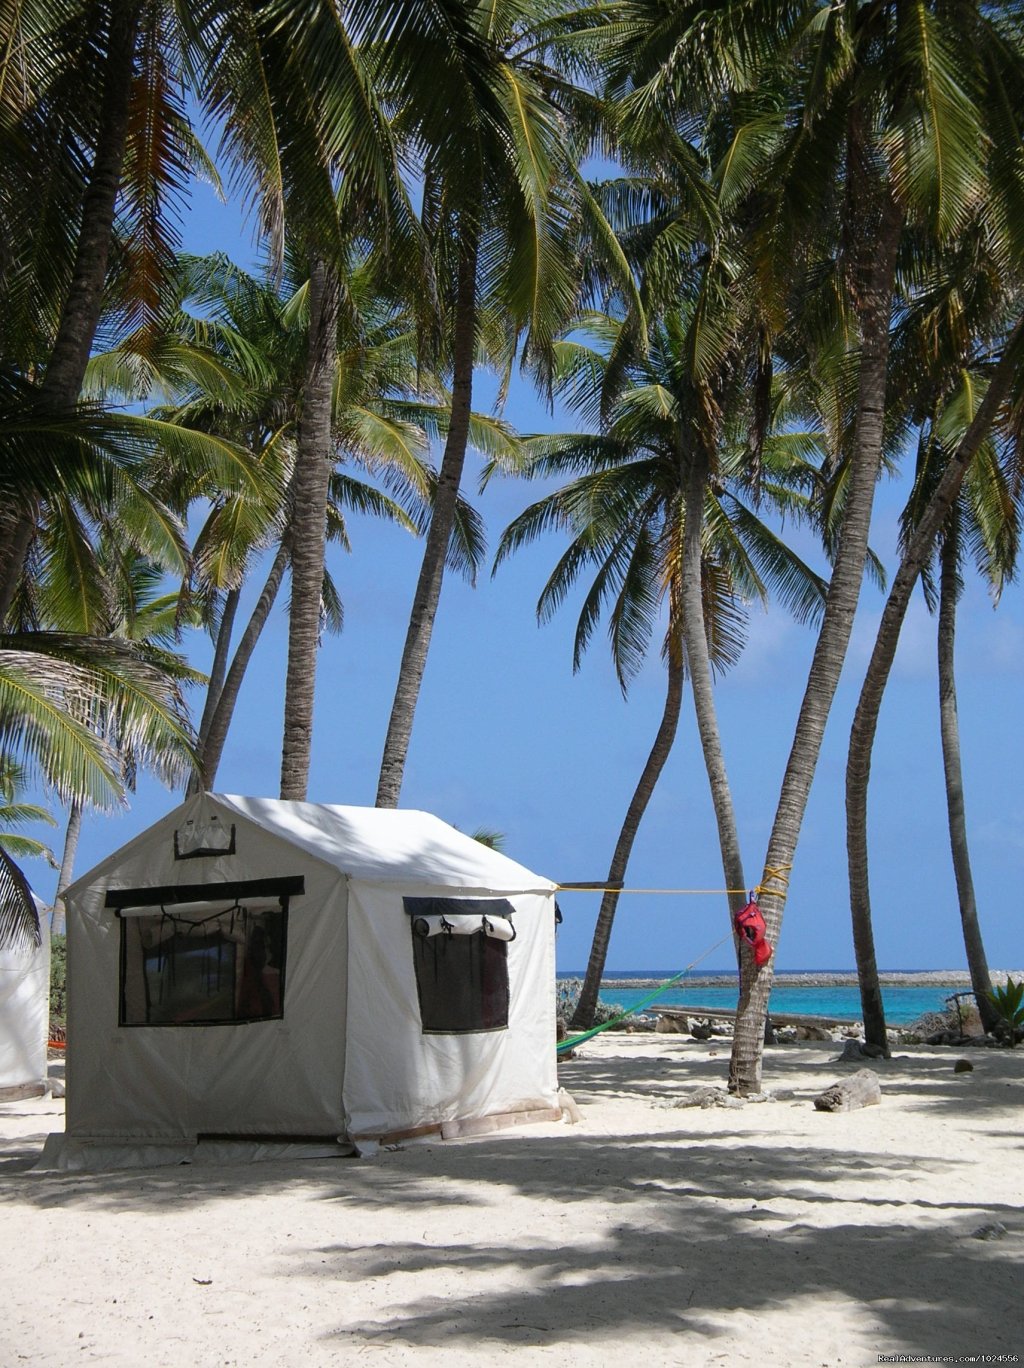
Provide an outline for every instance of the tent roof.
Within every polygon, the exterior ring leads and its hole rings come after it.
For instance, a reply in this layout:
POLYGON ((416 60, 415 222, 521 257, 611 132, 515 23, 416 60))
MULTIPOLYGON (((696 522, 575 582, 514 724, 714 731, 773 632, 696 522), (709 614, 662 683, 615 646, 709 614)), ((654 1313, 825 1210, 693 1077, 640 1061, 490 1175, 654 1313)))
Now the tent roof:
MULTIPOLYGON (((450 889, 487 890, 498 892, 554 891, 557 886, 430 814, 417 810, 368 808, 207 793, 190 800, 155 825, 178 824, 189 813, 216 806, 224 817, 239 816, 301 849, 314 858, 339 870, 352 878, 368 882, 428 884, 450 889)), ((152 828, 106 859, 75 883, 83 884, 112 869, 129 848, 145 842, 152 828)))
POLYGON ((353 878, 374 882, 423 882, 496 888, 503 890, 552 889, 556 886, 502 854, 487 847, 433 815, 417 810, 368 808, 212 794, 216 801, 278 836, 291 841, 353 878))

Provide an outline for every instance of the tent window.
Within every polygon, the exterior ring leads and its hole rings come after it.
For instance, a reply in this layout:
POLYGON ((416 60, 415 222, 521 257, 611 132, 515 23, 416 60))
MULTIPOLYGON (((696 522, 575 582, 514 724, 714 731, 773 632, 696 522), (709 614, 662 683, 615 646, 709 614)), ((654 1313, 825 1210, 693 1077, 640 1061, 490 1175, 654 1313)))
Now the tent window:
POLYGON ((411 922, 413 955, 423 1033, 428 1034, 463 1034, 507 1029, 509 1009, 508 946, 515 934, 512 924, 512 906, 504 899, 404 898, 404 905, 411 922))
POLYGON ((121 916, 121 1026, 196 1026, 280 1019, 283 1014, 284 980, 288 898, 283 898, 274 906, 232 905, 210 912, 187 912, 170 905, 121 916))
POLYGON ((174 831, 174 857, 175 861, 220 855, 234 855, 236 851, 236 827, 233 823, 228 830, 221 824, 217 815, 213 813, 207 822, 198 822, 190 818, 182 829, 174 831))

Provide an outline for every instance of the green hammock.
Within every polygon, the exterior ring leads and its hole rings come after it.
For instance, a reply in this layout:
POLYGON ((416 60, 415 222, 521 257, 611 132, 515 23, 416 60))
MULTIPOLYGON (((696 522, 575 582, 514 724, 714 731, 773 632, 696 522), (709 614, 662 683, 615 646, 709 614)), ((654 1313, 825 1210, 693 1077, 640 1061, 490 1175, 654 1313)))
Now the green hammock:
MULTIPOLYGON (((694 966, 690 965, 678 974, 662 983, 639 1001, 636 1005, 605 1022, 588 1030, 581 1034, 557 1043, 555 1052, 560 1053, 568 1050, 615 1026, 630 1016, 640 1011, 664 992, 685 977, 694 966)), ((723 943, 719 941, 713 949, 723 943)), ((710 950, 704 954, 711 954, 710 950)))

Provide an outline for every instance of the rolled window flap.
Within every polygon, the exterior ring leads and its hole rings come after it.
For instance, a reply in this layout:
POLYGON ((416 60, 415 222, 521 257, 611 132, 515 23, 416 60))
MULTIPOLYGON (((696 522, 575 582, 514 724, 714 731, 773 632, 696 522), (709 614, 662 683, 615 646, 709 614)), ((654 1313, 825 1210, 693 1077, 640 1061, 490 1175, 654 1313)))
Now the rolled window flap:
MULTIPOLYGON (((179 920, 201 919, 212 913, 228 911, 234 906, 241 906, 232 899, 222 899, 196 901, 155 906, 150 905, 126 906, 118 909, 117 915, 123 918, 133 918, 138 917, 159 918, 162 914, 172 916, 179 920)), ((280 901, 265 898, 245 901, 244 910, 250 913, 272 911, 280 909, 280 901)))
POLYGON ((503 918, 492 919, 485 916, 482 920, 483 925, 482 929, 487 937, 508 942, 514 940, 516 936, 515 928, 510 920, 503 918))
POLYGON ((493 939, 508 941, 514 940, 516 934, 510 920, 499 917, 491 918, 476 914, 439 915, 419 916, 413 919, 413 929, 418 937, 428 938, 440 935, 474 935, 482 932, 493 939))

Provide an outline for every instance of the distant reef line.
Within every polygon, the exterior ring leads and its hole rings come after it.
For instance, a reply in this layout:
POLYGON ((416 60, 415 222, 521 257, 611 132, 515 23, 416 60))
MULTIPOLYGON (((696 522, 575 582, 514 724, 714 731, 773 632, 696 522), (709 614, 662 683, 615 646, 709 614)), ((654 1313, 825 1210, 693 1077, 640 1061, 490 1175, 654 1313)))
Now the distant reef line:
MULTIPOLYGON (((901 971, 879 972, 879 982, 884 987, 948 987, 969 989, 971 985, 970 974, 964 970, 907 972, 901 971)), ((856 972, 819 972, 776 973, 774 983, 781 987, 842 987, 857 986, 858 982, 856 972)), ((737 987, 736 974, 690 975, 680 982, 679 987, 737 987)), ((615 989, 652 988, 665 980, 654 977, 616 977, 602 980, 601 986, 610 990, 615 989)), ((991 970, 990 975, 994 985, 1004 985, 1009 974, 1016 979, 1024 976, 1024 971, 1001 971, 991 970)), ((563 975, 558 977, 582 977, 582 975, 563 975)))

